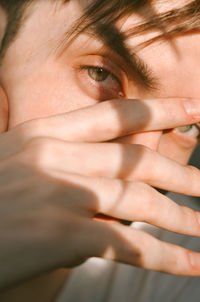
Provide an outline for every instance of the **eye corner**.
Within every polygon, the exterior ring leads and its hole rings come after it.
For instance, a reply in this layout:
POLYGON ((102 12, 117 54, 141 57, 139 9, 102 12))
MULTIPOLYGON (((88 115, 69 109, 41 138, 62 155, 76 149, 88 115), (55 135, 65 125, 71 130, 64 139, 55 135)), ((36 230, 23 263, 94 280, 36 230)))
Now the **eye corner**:
POLYGON ((85 64, 81 64, 76 67, 76 72, 78 76, 79 83, 86 93, 97 100, 102 101, 109 99, 116 98, 120 98, 125 97, 122 80, 113 72, 111 67, 103 66, 103 63, 99 64, 94 62, 87 61, 83 63, 85 64))
POLYGON ((171 132, 175 140, 181 145, 186 148, 193 148, 200 140, 200 128, 197 128, 195 123, 194 125, 191 125, 180 127, 175 128, 171 130, 171 132))

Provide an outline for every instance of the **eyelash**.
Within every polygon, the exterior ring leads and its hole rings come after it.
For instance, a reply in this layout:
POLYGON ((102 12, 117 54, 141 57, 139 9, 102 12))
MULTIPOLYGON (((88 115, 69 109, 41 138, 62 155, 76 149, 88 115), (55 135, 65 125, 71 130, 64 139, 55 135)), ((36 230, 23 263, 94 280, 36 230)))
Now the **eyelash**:
MULTIPOLYGON (((109 100, 107 99, 126 97, 123 88, 123 80, 122 76, 118 75, 112 71, 112 68, 107 67, 107 64, 102 63, 98 64, 99 63, 95 64, 85 65, 78 66, 78 73, 80 77, 82 84, 81 84, 88 94, 97 100, 102 101, 109 100), (105 72, 105 79, 99 81, 92 78, 90 72, 99 72, 97 71, 105 72), (112 85, 106 89, 103 84, 107 82, 112 85), (109 78, 111 81, 109 83, 109 78)), ((193 124, 185 127, 187 127, 184 131, 183 127, 178 128, 174 129, 176 133, 177 131, 181 135, 188 138, 191 137, 195 138, 196 140, 200 140, 200 125, 193 124), (195 129, 199 133, 194 133, 195 129)))
POLYGON ((101 66, 95 66, 90 65, 86 66, 83 66, 80 68, 88 71, 91 69, 91 70, 95 70, 99 69, 106 72, 106 74, 107 72, 109 76, 110 75, 114 78, 120 83, 120 82, 119 78, 115 75, 114 74, 114 73, 109 70, 108 69, 101 66))
POLYGON ((108 99, 124 97, 124 93, 123 89, 122 80, 120 76, 119 76, 108 68, 104 66, 104 64, 97 64, 93 65, 83 65, 79 66, 78 70, 79 76, 82 81, 86 83, 84 84, 83 84, 90 95, 101 101, 108 99), (96 71, 98 74, 98 70, 105 74, 105 79, 99 80, 99 81, 92 78, 92 72, 94 72, 94 76, 96 71), (109 87, 106 87, 106 83, 107 83, 109 87))

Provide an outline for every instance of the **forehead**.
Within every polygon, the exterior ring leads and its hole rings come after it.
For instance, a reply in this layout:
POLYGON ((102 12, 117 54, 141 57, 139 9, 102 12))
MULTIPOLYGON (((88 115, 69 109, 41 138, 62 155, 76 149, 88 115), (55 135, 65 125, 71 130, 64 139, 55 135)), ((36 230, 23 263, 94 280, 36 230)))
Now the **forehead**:
MULTIPOLYGON (((77 0, 63 1, 53 0, 49 1, 43 0, 38 1, 34 1, 26 12, 25 20, 26 21, 21 30, 24 34, 30 30, 32 25, 32 34, 36 33, 39 43, 39 38, 43 41, 43 45, 48 38, 49 42, 57 37, 57 39, 70 28, 72 24, 82 16, 86 8, 89 4, 93 3, 100 1, 84 0, 77 0)), ((149 13, 158 13, 179 7, 192 1, 190 0, 154 0, 152 1, 147 1, 148 5, 141 5, 141 14, 137 12, 132 14, 129 18, 122 18, 118 24, 121 29, 122 26, 125 30, 136 25, 142 21, 144 21, 145 15, 149 16, 149 13)), ((107 5, 108 3, 112 5, 112 0, 108 1, 102 1, 102 6, 107 5)), ((113 0, 113 8, 116 1, 117 0, 113 0)), ((123 2, 127 3, 130 1, 125 1, 123 2)), ((31 37, 34 38, 34 35, 31 37)))
MULTIPOLYGON (((18 38, 12 45, 8 52, 7 61, 12 70, 14 66, 27 66, 35 64, 37 69, 47 58, 51 58, 56 51, 57 46, 65 34, 71 27, 74 22, 82 16, 85 7, 88 3, 88 0, 82 1, 72 0, 63 5, 60 1, 53 1, 39 0, 27 12, 27 19, 20 33, 18 38)), ((200 75, 196 66, 199 60, 200 46, 200 42, 199 35, 186 35, 173 40, 171 44, 167 41, 155 43, 137 52, 147 65, 148 64, 162 84, 162 93, 166 96, 187 96, 196 97, 200 94, 197 88, 200 84, 200 75), (181 87, 186 80, 191 83, 186 87, 181 87), (170 85, 170 91, 168 88, 170 85)), ((175 1, 153 0, 155 12, 159 12, 169 10, 176 7, 179 7, 190 2, 185 0, 175 1)), ((144 14, 134 13, 127 18, 121 19, 117 24, 118 28, 123 31, 127 30, 143 20, 144 14)), ((139 35, 141 36, 131 38, 127 42, 131 50, 135 51, 136 45, 149 37, 146 35, 139 35)), ((82 48, 85 37, 80 36, 74 45, 77 48, 82 48)), ((143 11, 148 14, 149 9, 143 11)), ((155 35, 156 31, 150 34, 155 35)), ((76 48, 71 48, 73 52, 76 48)))

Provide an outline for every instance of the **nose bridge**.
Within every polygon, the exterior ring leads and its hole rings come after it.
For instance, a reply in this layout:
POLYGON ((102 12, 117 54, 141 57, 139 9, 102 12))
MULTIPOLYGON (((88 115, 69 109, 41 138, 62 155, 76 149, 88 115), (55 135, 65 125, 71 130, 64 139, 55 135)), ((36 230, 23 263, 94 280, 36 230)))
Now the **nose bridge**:
POLYGON ((121 138, 121 142, 127 143, 130 144, 139 144, 144 145, 148 147, 153 150, 158 150, 159 145, 161 137, 163 133, 162 131, 152 131, 148 132, 145 132, 132 134, 127 136, 123 138, 121 138))

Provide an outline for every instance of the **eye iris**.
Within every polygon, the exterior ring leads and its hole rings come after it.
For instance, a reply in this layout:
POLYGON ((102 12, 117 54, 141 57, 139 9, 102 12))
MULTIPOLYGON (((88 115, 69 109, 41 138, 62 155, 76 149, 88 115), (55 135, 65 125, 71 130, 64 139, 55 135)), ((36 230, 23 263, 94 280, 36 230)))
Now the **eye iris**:
POLYGON ((93 67, 89 67, 91 68, 88 68, 88 74, 94 81, 101 82, 105 81, 109 75, 109 72, 101 68, 95 67, 97 68, 93 67))
POLYGON ((190 130, 193 126, 194 125, 189 125, 180 127, 177 128, 179 132, 184 133, 190 130))

